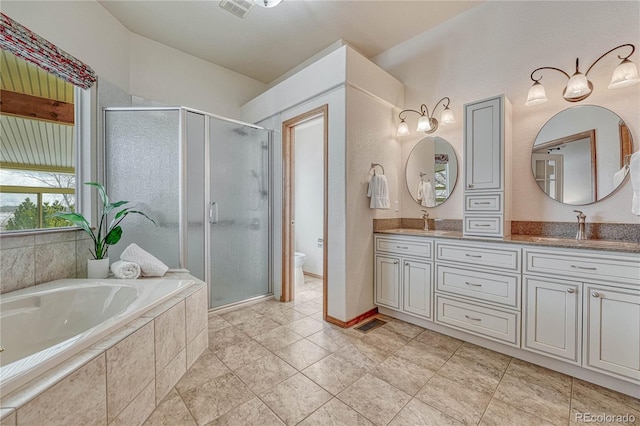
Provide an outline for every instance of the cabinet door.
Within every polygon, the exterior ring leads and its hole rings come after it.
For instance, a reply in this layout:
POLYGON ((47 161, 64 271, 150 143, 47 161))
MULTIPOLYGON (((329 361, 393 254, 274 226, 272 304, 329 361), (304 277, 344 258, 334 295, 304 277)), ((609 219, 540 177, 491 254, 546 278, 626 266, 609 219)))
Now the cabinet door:
POLYGON ((524 348, 553 356, 579 364, 581 333, 580 321, 581 315, 580 310, 581 300, 580 295, 581 283, 528 277, 524 277, 524 348))
POLYGON ((432 305, 432 267, 431 263, 422 262, 404 259, 403 264, 403 287, 404 291, 403 310, 410 313, 418 315, 425 318, 431 319, 432 305))
POLYGON ((391 256, 386 256, 376 255, 375 260, 376 265, 375 276, 375 303, 377 304, 396 309, 400 309, 400 258, 391 256))
POLYGON ((478 190, 503 190, 502 178, 503 174, 503 114, 502 96, 481 102, 465 105, 465 150, 464 155, 466 165, 465 172, 465 190, 469 191, 478 190))
POLYGON ((587 284, 585 288, 585 306, 586 312, 585 319, 586 337, 584 367, 612 373, 620 377, 640 383, 640 291, 635 290, 615 289, 610 287, 587 284))

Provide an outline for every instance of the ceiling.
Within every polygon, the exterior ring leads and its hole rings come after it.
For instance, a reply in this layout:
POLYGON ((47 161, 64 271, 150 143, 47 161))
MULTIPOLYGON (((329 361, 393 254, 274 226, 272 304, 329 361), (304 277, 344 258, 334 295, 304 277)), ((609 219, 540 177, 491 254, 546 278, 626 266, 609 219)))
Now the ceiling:
POLYGON ((183 1, 133 1, 99 0, 100 4, 132 32, 268 84, 338 40, 345 41, 370 58, 463 12, 481 1, 379 0, 286 0, 275 8, 253 7, 244 18, 240 18, 221 8, 218 0, 183 1))

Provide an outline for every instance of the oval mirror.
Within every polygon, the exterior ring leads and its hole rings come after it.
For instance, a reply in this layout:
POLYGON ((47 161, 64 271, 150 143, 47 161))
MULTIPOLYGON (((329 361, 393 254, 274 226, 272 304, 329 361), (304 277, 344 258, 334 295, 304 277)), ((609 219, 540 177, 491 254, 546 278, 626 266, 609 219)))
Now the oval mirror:
POLYGON ((447 141, 439 137, 425 137, 418 142, 409 155, 405 170, 407 187, 413 199, 423 207, 434 207, 446 201, 454 189, 457 180, 458 170, 458 163, 454 149, 447 141))
POLYGON ((570 107, 555 115, 541 128, 533 144, 531 159, 533 176, 540 188, 552 199, 570 205, 582 205, 594 203, 607 197, 624 181, 628 171, 628 162, 633 150, 633 143, 629 128, 619 116, 606 108, 590 105, 570 107))

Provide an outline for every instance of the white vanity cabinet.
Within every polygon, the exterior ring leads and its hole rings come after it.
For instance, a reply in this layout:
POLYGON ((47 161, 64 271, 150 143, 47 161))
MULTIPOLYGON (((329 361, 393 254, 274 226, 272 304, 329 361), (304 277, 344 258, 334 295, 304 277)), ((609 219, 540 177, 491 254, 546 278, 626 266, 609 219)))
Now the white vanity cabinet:
POLYGON ((436 241, 436 272, 435 277, 436 323, 452 327, 509 345, 519 347, 520 343, 521 263, 521 247, 501 244, 464 242, 436 241))
POLYGON ((502 95, 464 105, 464 161, 465 165, 464 222, 464 235, 502 237, 510 235, 511 153, 511 105, 506 96, 502 95))
POLYGON ((629 381, 640 383, 640 256, 636 255, 565 249, 525 248, 523 252, 524 261, 523 348, 572 363, 629 381))
POLYGON ((433 274, 432 241, 423 238, 383 235, 375 235, 375 304, 430 320, 432 316, 432 278, 433 274))

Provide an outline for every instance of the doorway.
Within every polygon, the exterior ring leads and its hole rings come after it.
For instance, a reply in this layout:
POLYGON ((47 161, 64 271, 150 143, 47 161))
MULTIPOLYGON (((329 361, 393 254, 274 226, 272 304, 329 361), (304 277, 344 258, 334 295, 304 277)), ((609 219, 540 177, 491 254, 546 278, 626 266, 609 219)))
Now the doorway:
POLYGON ((298 287, 305 290, 303 279, 312 289, 314 280, 321 281, 323 311, 323 320, 327 318, 327 267, 328 235, 327 224, 328 106, 324 105, 283 122, 283 222, 282 285, 281 302, 295 301, 296 295, 296 275, 298 276, 298 287), (302 271, 296 272, 296 252, 299 265, 303 259, 302 271))

